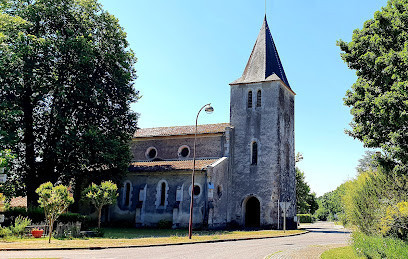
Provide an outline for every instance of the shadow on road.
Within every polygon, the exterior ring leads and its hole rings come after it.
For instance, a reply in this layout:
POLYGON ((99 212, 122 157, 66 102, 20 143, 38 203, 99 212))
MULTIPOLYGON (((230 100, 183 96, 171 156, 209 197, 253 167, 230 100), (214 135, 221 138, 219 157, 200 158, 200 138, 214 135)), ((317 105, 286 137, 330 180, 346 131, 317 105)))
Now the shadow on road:
POLYGON ((327 229, 327 230, 323 228, 304 228, 310 232, 317 233, 324 233, 341 234, 346 234, 344 233, 348 234, 351 233, 351 232, 345 229, 341 230, 335 230, 329 229, 331 230, 327 229))

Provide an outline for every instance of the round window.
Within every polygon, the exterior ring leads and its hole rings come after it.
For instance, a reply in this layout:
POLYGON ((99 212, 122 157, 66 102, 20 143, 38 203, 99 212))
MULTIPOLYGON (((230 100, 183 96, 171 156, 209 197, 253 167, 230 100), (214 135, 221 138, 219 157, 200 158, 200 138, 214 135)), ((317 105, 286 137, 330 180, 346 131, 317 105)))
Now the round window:
POLYGON ((152 147, 148 149, 146 153, 146 157, 149 159, 153 159, 157 156, 157 152, 156 148, 152 147))
POLYGON ((190 153, 190 148, 186 145, 182 145, 184 146, 180 146, 178 150, 178 156, 181 158, 185 158, 189 157, 190 153))
POLYGON ((196 185, 195 184, 193 192, 195 196, 198 196, 199 195, 201 190, 200 191, 200 186, 196 185))
POLYGON ((188 156, 190 151, 189 150, 187 147, 184 147, 181 151, 180 153, 182 157, 187 157, 188 156))

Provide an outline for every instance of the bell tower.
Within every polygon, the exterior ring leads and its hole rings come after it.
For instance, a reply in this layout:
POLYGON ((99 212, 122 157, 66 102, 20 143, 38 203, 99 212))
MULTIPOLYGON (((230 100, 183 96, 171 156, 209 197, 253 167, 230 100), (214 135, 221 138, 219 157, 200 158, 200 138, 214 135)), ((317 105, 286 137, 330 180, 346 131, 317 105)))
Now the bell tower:
MULTIPOLYGON (((232 129, 232 140, 229 179, 230 186, 228 212, 228 221, 247 227, 278 227, 278 222, 283 220, 281 213, 278 213, 278 202, 285 202, 290 205, 287 211, 287 228, 297 227, 293 221, 296 211, 295 170, 294 145, 294 93, 289 84, 281 62, 265 16, 262 26, 242 76, 230 84, 231 91, 230 98, 230 122, 232 129)), ((278 228, 283 228, 281 222, 278 228)))

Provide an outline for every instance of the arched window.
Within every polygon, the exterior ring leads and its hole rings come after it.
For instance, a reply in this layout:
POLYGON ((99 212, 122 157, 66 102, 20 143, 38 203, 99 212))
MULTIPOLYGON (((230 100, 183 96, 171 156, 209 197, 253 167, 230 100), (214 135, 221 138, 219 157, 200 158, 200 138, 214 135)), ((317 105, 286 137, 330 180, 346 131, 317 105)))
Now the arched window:
POLYGON ((168 207, 168 197, 169 185, 167 181, 163 179, 157 183, 156 190, 156 194, 155 205, 156 209, 162 208, 161 209, 168 207))
POLYGON ((256 107, 261 107, 262 96, 261 91, 262 90, 258 90, 257 93, 257 100, 256 107))
POLYGON ((166 183, 164 182, 162 182, 161 187, 160 205, 160 206, 164 206, 165 205, 166 195, 166 183))
POLYGON ((257 165, 258 148, 257 142, 253 142, 252 145, 252 151, 251 164, 253 165, 257 165))
POLYGON ((125 189, 125 206, 129 206, 130 204, 130 196, 131 186, 129 182, 127 184, 126 182, 125 189))
POLYGON ((252 108, 252 91, 249 91, 248 93, 247 106, 248 108, 252 108))

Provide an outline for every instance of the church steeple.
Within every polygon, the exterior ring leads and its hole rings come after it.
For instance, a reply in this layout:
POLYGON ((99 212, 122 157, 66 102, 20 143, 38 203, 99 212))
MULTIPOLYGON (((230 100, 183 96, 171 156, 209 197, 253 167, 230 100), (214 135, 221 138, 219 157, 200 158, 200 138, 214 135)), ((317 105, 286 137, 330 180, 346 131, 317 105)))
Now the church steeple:
POLYGON ((287 79, 282 65, 272 36, 267 22, 266 15, 265 16, 264 21, 251 54, 245 69, 241 77, 230 84, 232 85, 239 84, 254 83, 258 82, 269 81, 281 80, 290 88, 289 83, 287 79))

